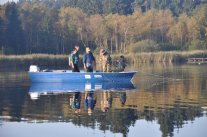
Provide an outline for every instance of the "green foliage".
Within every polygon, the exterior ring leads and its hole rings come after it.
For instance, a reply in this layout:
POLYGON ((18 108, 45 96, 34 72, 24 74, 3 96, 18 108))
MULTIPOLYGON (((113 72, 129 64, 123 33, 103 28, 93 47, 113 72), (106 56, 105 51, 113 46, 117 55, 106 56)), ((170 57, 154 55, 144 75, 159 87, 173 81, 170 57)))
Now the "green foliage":
POLYGON ((190 49, 188 50, 205 50, 206 48, 204 41, 198 40, 195 40, 191 41, 191 42, 188 48, 190 49))
MULTIPOLYGON (((15 52, 19 54, 23 52, 24 50, 24 45, 23 34, 20 20, 19 19, 18 11, 17 6, 15 3, 10 3, 12 4, 7 4, 5 8, 5 15, 7 19, 7 23, 6 28, 7 28, 6 35, 6 40, 5 38, 7 48, 13 48, 13 53, 15 52)), ((9 50, 8 52, 10 52, 9 50)))
POLYGON ((164 43, 159 43, 159 44, 160 51, 171 51, 180 50, 180 47, 176 45, 177 46, 174 46, 170 43, 166 43, 168 42, 164 43))
POLYGON ((94 49, 102 47, 108 48, 111 53, 118 53, 137 52, 183 50, 206 49, 204 42, 207 43, 207 4, 202 3, 198 0, 191 1, 179 0, 172 1, 170 0, 144 0, 91 0, 87 2, 80 0, 57 0, 59 1, 47 0, 39 1, 35 0, 29 1, 21 0, 18 4, 10 3, 0 6, 0 46, 3 46, 7 54, 41 53, 68 54, 77 42, 82 48, 85 46, 90 46, 94 49), (145 13, 140 11, 143 7, 143 5, 146 9, 145 13))
POLYGON ((3 21, 0 15, 0 41, 1 45, 0 43, 0 46, 4 46, 2 45, 1 44, 3 44, 3 29, 4 25, 3 27, 3 21))
POLYGON ((159 49, 159 44, 152 40, 144 40, 140 41, 134 44, 130 45, 130 51, 129 49, 130 53, 134 53, 147 52, 151 52, 158 51, 159 49))
POLYGON ((174 15, 178 16, 180 14, 185 12, 190 14, 196 6, 201 4, 202 0, 135 0, 135 5, 134 3, 135 8, 140 8, 144 11, 146 11, 150 9, 170 9, 174 15))
POLYGON ((113 14, 117 13, 126 15, 131 14, 132 14, 134 10, 132 6, 132 5, 134 1, 135 0, 104 0, 103 3, 103 8, 104 14, 115 13, 113 14))

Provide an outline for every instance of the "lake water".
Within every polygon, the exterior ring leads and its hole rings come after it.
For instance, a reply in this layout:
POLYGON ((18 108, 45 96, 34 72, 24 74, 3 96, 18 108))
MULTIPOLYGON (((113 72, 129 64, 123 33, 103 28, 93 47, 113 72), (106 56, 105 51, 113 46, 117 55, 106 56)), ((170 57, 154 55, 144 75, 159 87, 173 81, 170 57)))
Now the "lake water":
MULTIPOLYGON (((86 136, 93 137, 119 136, 140 137, 206 137, 207 133, 207 69, 207 65, 170 65, 161 64, 157 65, 135 65, 128 69, 133 69, 138 70, 138 74, 133 78, 133 86, 125 87, 124 83, 122 89, 110 88, 106 90, 107 85, 96 85, 97 91, 88 91, 74 92, 68 92, 67 89, 61 91, 55 92, 51 90, 47 92, 42 92, 37 94, 33 91, 28 77, 27 70, 22 68, 6 67, 0 69, 0 137, 67 137, 71 136, 80 137, 86 136), (85 99, 88 97, 93 100, 93 109, 87 109, 85 99)), ((78 85, 76 87, 90 87, 90 83, 78 85)), ((52 84, 47 84, 48 88, 55 86, 52 84)))

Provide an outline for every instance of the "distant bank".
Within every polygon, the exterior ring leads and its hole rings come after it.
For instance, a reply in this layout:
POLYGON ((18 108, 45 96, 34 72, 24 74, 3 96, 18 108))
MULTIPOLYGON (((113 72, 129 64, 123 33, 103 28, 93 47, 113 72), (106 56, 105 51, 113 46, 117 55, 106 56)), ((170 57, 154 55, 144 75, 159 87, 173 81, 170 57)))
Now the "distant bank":
MULTIPOLYGON (((186 62, 188 58, 207 58, 207 50, 198 50, 196 51, 186 51, 182 52, 178 51, 164 52, 148 52, 132 54, 128 54, 124 55, 126 58, 128 63, 132 64, 137 63, 135 64, 144 63, 157 63, 161 62, 166 63, 184 63, 186 62)), ((32 64, 38 65, 41 66, 60 66, 66 68, 68 67, 68 55, 62 55, 42 54, 28 54, 26 55, 0 55, 0 66, 14 66, 12 65, 27 67, 32 64)), ((115 60, 122 54, 113 54, 112 56, 113 60, 115 60)), ((95 56, 98 57, 98 55, 95 56)))

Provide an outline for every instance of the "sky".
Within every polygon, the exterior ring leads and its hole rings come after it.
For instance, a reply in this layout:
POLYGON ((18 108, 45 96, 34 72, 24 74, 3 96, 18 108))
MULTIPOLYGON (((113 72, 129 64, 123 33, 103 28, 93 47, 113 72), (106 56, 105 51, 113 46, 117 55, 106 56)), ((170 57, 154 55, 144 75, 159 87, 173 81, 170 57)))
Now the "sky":
POLYGON ((0 0, 0 4, 3 4, 9 1, 12 2, 12 1, 17 2, 19 0, 0 0))

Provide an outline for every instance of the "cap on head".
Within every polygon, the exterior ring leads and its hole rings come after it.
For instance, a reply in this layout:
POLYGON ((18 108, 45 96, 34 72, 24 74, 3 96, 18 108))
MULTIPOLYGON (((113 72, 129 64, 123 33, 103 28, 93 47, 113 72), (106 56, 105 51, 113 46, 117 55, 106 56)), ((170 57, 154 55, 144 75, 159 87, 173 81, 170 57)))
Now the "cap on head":
POLYGON ((77 48, 73 48, 73 51, 77 51, 77 48))
POLYGON ((120 58, 124 58, 123 54, 122 56, 121 54, 120 58))
POLYGON ((75 47, 73 50, 74 54, 75 53, 78 51, 75 47))
POLYGON ((79 46, 79 45, 76 45, 75 47, 78 51, 80 47, 79 46))
POLYGON ((107 51, 106 50, 102 50, 101 54, 103 55, 107 54, 107 51))
POLYGON ((104 50, 105 49, 100 49, 99 53, 102 54, 102 53, 104 50))

